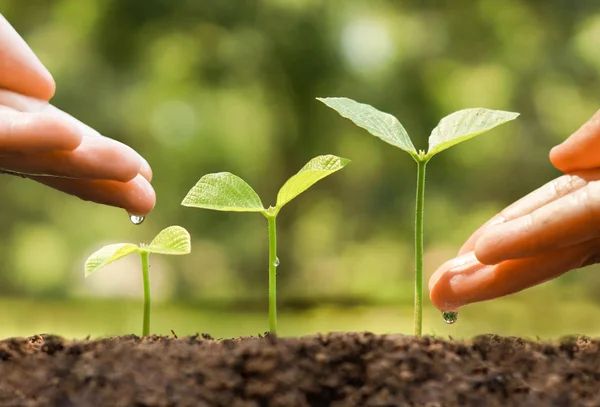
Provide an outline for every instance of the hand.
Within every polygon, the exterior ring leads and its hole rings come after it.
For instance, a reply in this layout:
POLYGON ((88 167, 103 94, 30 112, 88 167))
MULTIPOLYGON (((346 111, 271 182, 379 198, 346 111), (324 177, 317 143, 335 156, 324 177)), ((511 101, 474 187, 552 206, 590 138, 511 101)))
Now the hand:
POLYGON ((470 303, 488 300, 514 293, 555 278, 571 270, 600 262, 600 153, 600 110, 592 118, 562 144, 553 148, 550 153, 550 160, 556 168, 566 173, 508 207, 488 221, 470 237, 459 251, 459 256, 443 264, 432 276, 429 283, 430 297, 434 305, 442 311, 455 310, 470 303))
POLYGON ((151 184, 152 172, 147 162, 133 150, 125 145, 101 135, 94 130, 48 103, 54 92, 55 86, 52 77, 6 20, 0 14, 0 172, 23 176, 83 199, 123 208, 132 214, 144 215, 151 211, 155 203, 155 194, 151 184))

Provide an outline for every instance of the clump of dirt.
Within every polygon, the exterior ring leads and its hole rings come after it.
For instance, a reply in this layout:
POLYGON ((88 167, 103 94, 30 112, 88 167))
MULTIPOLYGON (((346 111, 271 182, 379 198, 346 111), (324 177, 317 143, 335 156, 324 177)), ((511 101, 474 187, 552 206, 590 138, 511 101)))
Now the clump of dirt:
POLYGON ((53 406, 70 407, 155 407, 174 407, 193 406, 254 407, 437 406, 600 406, 600 340, 573 336, 555 344, 489 335, 476 337, 469 341, 449 341, 431 337, 414 338, 409 336, 360 333, 336 333, 299 338, 264 337, 216 340, 206 335, 181 338, 127 336, 96 340, 70 341, 56 336, 46 335, 0 341, 0 406, 23 407, 53 406))

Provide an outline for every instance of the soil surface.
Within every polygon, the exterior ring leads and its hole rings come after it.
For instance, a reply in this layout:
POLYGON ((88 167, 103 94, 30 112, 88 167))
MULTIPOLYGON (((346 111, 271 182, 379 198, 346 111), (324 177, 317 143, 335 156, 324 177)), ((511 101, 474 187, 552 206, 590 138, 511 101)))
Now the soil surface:
POLYGON ((408 406, 600 406, 600 339, 573 337, 554 343, 537 342, 489 335, 477 337, 469 341, 450 341, 429 337, 418 338, 396 335, 383 336, 366 333, 342 333, 299 338, 262 337, 225 340, 215 340, 206 335, 181 338, 128 336, 90 341, 68 341, 56 336, 44 335, 0 341, 0 406, 23 407, 53 406, 70 407, 151 407, 209 406, 240 407, 376 406, 381 407, 408 406))

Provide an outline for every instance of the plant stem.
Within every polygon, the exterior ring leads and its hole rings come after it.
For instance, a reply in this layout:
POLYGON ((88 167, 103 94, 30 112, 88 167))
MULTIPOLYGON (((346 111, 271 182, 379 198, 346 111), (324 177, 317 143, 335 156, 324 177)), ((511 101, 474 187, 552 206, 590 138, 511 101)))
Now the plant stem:
POLYGON ((150 291, 149 266, 148 258, 150 253, 143 251, 140 254, 141 258, 143 279, 144 297, 143 329, 142 333, 143 337, 149 335, 150 325, 150 308, 151 304, 150 291))
POLYGON ((421 336, 422 332, 423 280, 423 230, 425 178, 425 173, 427 161, 417 161, 418 166, 417 177, 416 211, 415 222, 415 285, 414 308, 414 336, 421 336))
POLYGON ((277 321, 276 298, 276 271, 278 260, 276 251, 277 247, 276 236, 276 216, 267 215, 269 234, 269 329, 271 334, 275 335, 277 332, 277 321))

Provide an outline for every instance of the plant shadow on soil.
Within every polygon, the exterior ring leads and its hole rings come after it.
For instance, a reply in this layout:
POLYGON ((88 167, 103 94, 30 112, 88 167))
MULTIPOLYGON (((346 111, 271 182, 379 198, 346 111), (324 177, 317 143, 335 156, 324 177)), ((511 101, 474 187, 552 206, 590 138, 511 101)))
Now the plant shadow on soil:
POLYGON ((0 406, 63 406, 68 407, 173 406, 273 407, 412 406, 598 406, 600 400, 600 339, 570 337, 554 342, 531 341, 519 338, 482 335, 466 341, 443 340, 438 338, 364 333, 333 333, 297 338, 277 338, 272 336, 217 340, 205 335, 176 338, 161 336, 136 337, 132 335, 95 340, 73 341, 50 335, 38 335, 28 338, 13 338, 0 341, 0 406))

